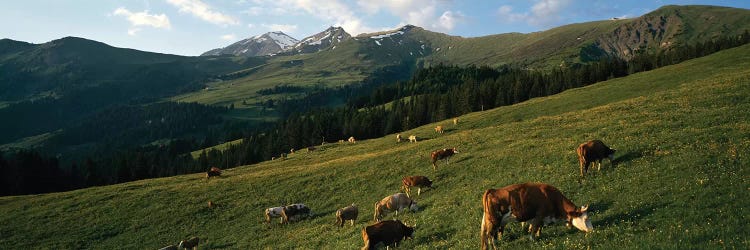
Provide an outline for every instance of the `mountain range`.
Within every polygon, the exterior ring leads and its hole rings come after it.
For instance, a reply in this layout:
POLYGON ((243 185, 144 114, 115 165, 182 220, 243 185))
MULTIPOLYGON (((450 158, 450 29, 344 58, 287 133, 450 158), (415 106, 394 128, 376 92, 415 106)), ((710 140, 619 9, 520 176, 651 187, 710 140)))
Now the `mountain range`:
MULTIPOLYGON (((407 25, 397 29, 352 37, 340 27, 332 27, 299 41, 281 32, 271 32, 240 41, 223 48, 209 51, 198 57, 188 57, 117 48, 88 39, 68 37, 41 44, 34 44, 6 39, 0 41, 0 115, 13 122, 0 124, 0 141, 5 148, 19 146, 27 147, 47 143, 50 135, 58 134, 115 105, 142 105, 166 101, 190 102, 235 107, 225 119, 236 121, 263 121, 276 118, 277 114, 260 103, 297 97, 301 94, 282 94, 264 91, 279 86, 294 86, 305 91, 314 88, 331 88, 354 85, 377 78, 387 77, 386 83, 407 78, 415 68, 440 64, 457 65, 484 65, 488 66, 517 65, 532 70, 548 70, 590 63, 605 58, 617 57, 627 60, 640 53, 667 51, 672 47, 707 41, 723 36, 738 36, 750 28, 750 10, 711 6, 665 6, 640 17, 572 24, 528 34, 510 33, 467 38, 429 31, 417 26, 407 25)), ((340 101, 333 100, 329 105, 341 105, 340 101)))

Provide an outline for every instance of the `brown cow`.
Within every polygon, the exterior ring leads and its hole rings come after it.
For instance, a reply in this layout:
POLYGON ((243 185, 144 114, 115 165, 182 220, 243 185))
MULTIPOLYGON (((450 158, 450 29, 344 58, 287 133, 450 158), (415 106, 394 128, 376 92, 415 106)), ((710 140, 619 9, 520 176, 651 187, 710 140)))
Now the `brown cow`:
POLYGON ((400 241, 406 238, 413 238, 413 234, 416 228, 407 226, 398 220, 391 220, 387 221, 382 221, 366 227, 362 229, 362 236, 364 243, 362 250, 374 249, 377 244, 384 243, 387 247, 393 244, 395 248, 400 241))
POLYGON ((398 216, 399 211, 408 209, 413 212, 417 212, 418 208, 417 202, 413 200, 403 193, 397 193, 390 196, 385 197, 380 201, 375 203, 375 207, 374 220, 377 222, 387 213, 395 211, 395 216, 398 216))
POLYGON ((443 127, 440 125, 439 125, 435 127, 435 131, 440 134, 443 134, 444 132, 443 127))
POLYGON ((337 224, 342 228, 345 223, 345 221, 350 220, 353 227, 354 223, 358 217, 358 207, 354 204, 350 204, 352 205, 337 210, 336 212, 337 224))
POLYGON ((310 208, 305 205, 300 203, 301 204, 295 204, 284 206, 281 213, 282 220, 282 224, 291 222, 298 219, 302 217, 309 217, 311 212, 310 208))
POLYGON ((431 157, 433 169, 436 170, 436 162, 439 160, 445 159, 446 164, 448 164, 448 159, 453 155, 457 153, 459 153, 455 147, 454 148, 448 149, 448 148, 435 151, 431 152, 431 157))
POLYGON ((211 169, 210 170, 206 172, 206 177, 207 179, 214 176, 220 176, 221 174, 221 169, 220 169, 216 167, 211 167, 211 169))
POLYGON ((615 150, 608 147, 602 141, 598 140, 593 140, 579 145, 576 151, 579 159, 580 167, 580 173, 582 178, 588 170, 590 163, 598 163, 597 171, 600 171, 602 159, 609 158, 611 164, 613 164, 615 150))
POLYGON ((496 250, 495 240, 501 238, 506 223, 516 221, 521 222, 530 221, 531 240, 540 235, 542 226, 559 221, 566 221, 582 231, 589 232, 594 230, 587 213, 588 206, 578 207, 564 196, 557 188, 543 183, 525 183, 507 186, 499 189, 489 189, 485 191, 482 199, 484 211, 481 227, 481 243, 482 249, 488 249, 487 240, 496 250))
POLYGON ((402 190, 406 191, 407 196, 410 196, 410 187, 418 187, 418 196, 420 195, 422 186, 423 187, 430 187, 431 189, 432 182, 428 177, 424 176, 407 176, 402 179, 402 190))

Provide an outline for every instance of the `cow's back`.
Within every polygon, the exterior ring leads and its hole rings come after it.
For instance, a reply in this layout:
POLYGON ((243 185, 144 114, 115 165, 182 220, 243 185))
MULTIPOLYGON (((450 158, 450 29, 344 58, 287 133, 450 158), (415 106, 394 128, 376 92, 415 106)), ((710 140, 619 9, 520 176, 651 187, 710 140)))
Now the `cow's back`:
POLYGON ((546 184, 538 183, 524 183, 508 186, 502 189, 508 194, 504 202, 509 203, 511 209, 517 221, 526 221, 540 215, 546 216, 560 217, 565 215, 559 214, 559 204, 561 204, 562 193, 554 187, 546 184))

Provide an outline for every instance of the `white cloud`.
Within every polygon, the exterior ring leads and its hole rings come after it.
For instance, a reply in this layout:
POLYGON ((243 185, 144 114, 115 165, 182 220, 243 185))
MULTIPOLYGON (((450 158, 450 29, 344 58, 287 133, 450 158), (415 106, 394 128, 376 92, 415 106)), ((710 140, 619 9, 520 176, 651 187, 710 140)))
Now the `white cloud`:
POLYGON ((232 41, 236 40, 236 35, 234 34, 225 34, 227 35, 222 35, 220 38, 223 40, 232 41))
POLYGON ((206 4, 199 0, 167 0, 167 2, 179 8, 179 12, 189 13, 203 20, 214 24, 221 25, 236 25, 240 22, 235 18, 231 16, 221 13, 212 9, 212 7, 206 4))
POLYGON ((365 12, 371 15, 376 14, 381 11, 386 11, 395 16, 399 17, 402 23, 406 23, 415 25, 438 31, 451 31, 457 23, 464 19, 464 16, 458 12, 444 9, 451 1, 431 0, 414 0, 410 1, 396 0, 383 0, 379 1, 363 0, 358 0, 358 6, 365 12))
POLYGON ((135 12, 135 13, 128 10, 126 8, 120 7, 111 13, 115 16, 123 16, 130 22, 131 26, 128 31, 128 34, 134 36, 141 30, 140 26, 148 26, 156 28, 167 29, 171 29, 171 24, 168 18, 165 14, 156 15, 152 15, 147 12, 149 11, 135 12))
POLYGON ((296 31, 298 27, 296 26, 298 25, 278 24, 263 24, 260 26, 262 26, 269 30, 270 31, 281 31, 288 34, 296 31))
POLYGON ((152 15, 148 14, 148 11, 138 12, 134 13, 122 7, 121 7, 112 12, 116 16, 125 16, 128 21, 134 26, 149 26, 157 28, 171 28, 170 22, 168 18, 165 14, 156 15, 152 15))
POLYGON ((321 1, 307 0, 279 0, 270 2, 283 9, 288 9, 292 8, 297 10, 301 10, 316 17, 317 18, 331 22, 333 26, 339 26, 344 28, 348 32, 354 35, 362 33, 372 32, 376 30, 365 25, 361 18, 345 4, 340 2, 339 0, 321 1))
POLYGON ((459 12, 446 11, 440 16, 439 21, 439 26, 446 30, 452 30, 458 22, 462 21, 464 18, 463 14, 459 12))
POLYGON ((561 14, 564 10, 570 4, 570 0, 536 0, 536 3, 531 7, 529 11, 521 13, 519 12, 514 12, 512 7, 507 5, 501 6, 497 11, 498 15, 503 22, 526 22, 527 24, 539 27, 548 27, 558 25, 560 20, 562 19, 561 14))

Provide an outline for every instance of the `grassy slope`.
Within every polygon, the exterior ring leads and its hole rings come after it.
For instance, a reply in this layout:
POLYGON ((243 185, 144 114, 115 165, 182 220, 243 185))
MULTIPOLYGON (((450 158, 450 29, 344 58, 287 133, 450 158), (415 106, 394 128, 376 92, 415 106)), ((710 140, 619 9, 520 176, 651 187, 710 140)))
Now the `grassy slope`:
POLYGON ((479 248, 478 232, 481 215, 481 194, 486 189, 526 181, 547 182, 558 187, 578 205, 591 204, 594 232, 587 235, 559 225, 546 228, 540 240, 531 243, 517 224, 511 224, 500 245, 515 248, 541 247, 570 248, 746 248, 750 247, 748 221, 750 174, 748 158, 750 149, 750 45, 681 64, 606 82, 519 104, 464 116, 457 127, 449 125, 446 135, 436 136, 432 130, 433 124, 404 132, 428 139, 414 144, 406 143, 396 144, 393 136, 350 144, 329 144, 314 153, 295 153, 287 161, 273 161, 226 171, 225 176, 207 182, 198 174, 142 181, 54 194, 0 198, 0 245, 9 249, 49 248, 156 248, 175 243, 181 238, 196 235, 204 239, 203 248, 274 249, 351 249, 361 247, 360 229, 372 221, 373 203, 385 196, 397 192, 401 176, 421 174, 435 179, 435 189, 426 191, 418 200, 424 209, 400 216, 408 223, 419 223, 415 239, 404 242, 402 249, 479 248), (585 180, 579 183, 575 146, 591 138, 600 138, 618 150, 615 168, 606 163, 601 172, 594 172, 585 180), (262 208, 302 201, 313 208, 313 219, 285 226, 273 225, 270 229, 262 223, 262 208), (361 215, 355 227, 337 228, 333 226, 335 209, 354 202, 360 205, 361 215), (449 165, 441 165, 435 174, 426 159, 430 150, 456 145, 461 152, 449 165), (220 205, 211 210, 205 205, 209 199, 220 205))

